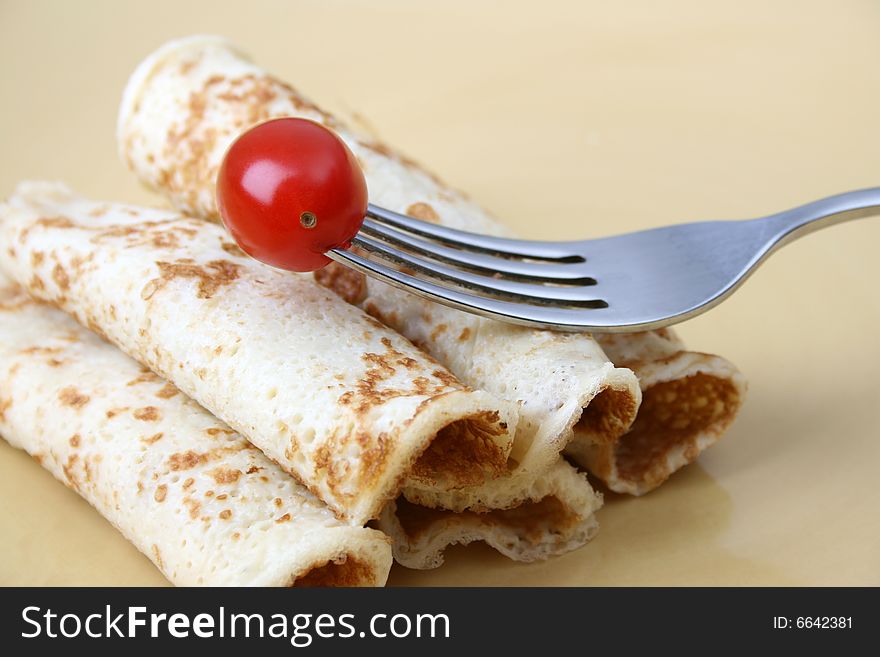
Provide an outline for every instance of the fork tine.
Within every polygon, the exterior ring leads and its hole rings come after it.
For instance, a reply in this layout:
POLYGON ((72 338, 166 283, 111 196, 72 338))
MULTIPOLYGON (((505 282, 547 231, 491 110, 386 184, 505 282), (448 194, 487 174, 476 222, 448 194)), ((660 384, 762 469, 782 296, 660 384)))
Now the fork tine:
POLYGON ((467 248, 495 254, 503 254, 515 258, 528 258, 553 261, 583 262, 583 258, 564 243, 540 242, 496 237, 463 231, 429 223, 370 204, 367 209, 367 216, 395 227, 451 245, 458 248, 467 248))
POLYGON ((448 306, 487 317, 525 326, 567 331, 576 331, 609 326, 616 329, 614 322, 603 316, 607 308, 588 309, 563 308, 515 303, 477 295, 441 286, 429 281, 425 281, 370 260, 348 250, 333 249, 325 254, 340 263, 377 278, 396 287, 448 306))
POLYGON ((532 283, 524 283, 503 278, 475 274, 429 261, 398 250, 366 235, 357 235, 352 242, 353 246, 360 247, 376 257, 402 267, 407 267, 422 275, 420 280, 430 280, 441 285, 450 284, 494 296, 499 299, 527 303, 561 306, 594 307, 606 303, 595 296, 595 289, 590 286, 555 286, 532 283))
POLYGON ((530 279, 563 284, 582 285, 595 283, 585 271, 583 262, 567 263, 528 262, 491 255, 487 253, 462 250, 448 247, 436 242, 432 242, 389 226, 385 226, 369 219, 365 219, 361 231, 384 241, 420 254, 432 259, 460 267, 492 274, 499 273, 520 279, 530 279))

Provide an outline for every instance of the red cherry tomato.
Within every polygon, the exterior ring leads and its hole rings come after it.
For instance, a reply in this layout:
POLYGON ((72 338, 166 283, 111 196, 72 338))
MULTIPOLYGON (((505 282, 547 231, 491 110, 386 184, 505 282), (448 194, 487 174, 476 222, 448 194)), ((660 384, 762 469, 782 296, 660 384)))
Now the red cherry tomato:
POLYGON ((244 133, 231 145, 224 158, 217 178, 217 202, 223 222, 241 248, 252 257, 275 267, 300 272, 317 270, 331 261, 324 253, 332 248, 347 247, 362 225, 367 205, 367 188, 365 179, 354 155, 336 134, 318 123, 298 118, 282 118, 261 124, 244 133))

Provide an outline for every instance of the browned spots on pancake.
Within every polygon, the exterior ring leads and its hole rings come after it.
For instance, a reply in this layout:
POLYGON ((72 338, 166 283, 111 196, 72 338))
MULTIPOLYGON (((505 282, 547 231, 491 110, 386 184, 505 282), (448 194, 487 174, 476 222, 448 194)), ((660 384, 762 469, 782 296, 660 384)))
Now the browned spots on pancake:
POLYGON ((609 444, 614 442, 628 430, 636 416, 638 408, 636 400, 628 390, 611 388, 606 386, 594 397, 584 409, 575 427, 575 432, 585 432, 592 441, 597 441, 609 444))
POLYGON ((160 569, 160 570, 164 570, 164 564, 159 547, 155 544, 151 545, 151 550, 154 556, 155 562, 160 569))
POLYGON ((7 249, 7 253, 10 257, 14 259, 16 256, 16 249, 12 246, 8 246, 7 249))
POLYGON ((329 561, 306 572, 292 577, 287 586, 308 588, 315 587, 351 587, 375 582, 375 572, 370 564, 350 555, 344 555, 337 559, 329 561))
POLYGON ((459 342, 463 342, 469 339, 471 335, 471 329, 467 327, 464 327, 457 338, 459 342))
POLYGON ((154 495, 154 500, 159 503, 163 502, 166 498, 167 494, 167 484, 160 484, 156 489, 154 495))
POLYGON ((95 252, 91 252, 85 257, 78 255, 73 256, 70 261, 70 265, 75 272, 79 272, 83 270, 83 265, 93 260, 95 256, 95 252))
POLYGON ((231 509, 223 509, 218 515, 219 518, 223 520, 228 520, 232 517, 233 513, 231 509))
POLYGON ((643 400, 631 430, 620 439, 615 450, 615 460, 620 477, 637 483, 645 491, 656 487, 672 474, 666 463, 667 454, 674 449, 682 449, 685 461, 691 463, 701 452, 695 441, 702 435, 718 436, 732 421, 742 401, 738 389, 730 380, 699 372, 686 377, 656 384, 643 391, 643 400))
POLYGON ((45 258, 45 253, 36 250, 31 253, 31 266, 34 268, 41 266, 45 258))
POLYGON ((23 245, 26 243, 31 231, 37 227, 65 229, 77 227, 70 218, 62 216, 55 216, 53 217, 46 217, 37 219, 29 225, 22 229, 18 235, 19 242, 23 245))
POLYGON ((109 211, 109 207, 105 205, 98 205, 89 211, 87 214, 89 217, 98 218, 102 217, 109 211))
MULTIPOLYGON (((325 481, 328 488, 339 498, 343 500, 351 499, 352 495, 343 489, 343 483, 351 478, 352 467, 348 460, 341 459, 339 455, 344 452, 345 448, 352 440, 352 436, 334 431, 313 451, 314 471, 320 473, 325 481)), ((358 467, 361 471, 373 476, 376 471, 373 466, 378 464, 371 463, 363 451, 360 456, 358 467)), ((383 433, 375 437, 377 442, 382 442, 386 434, 383 433)))
POLYGON ((0 399, 0 422, 6 421, 6 417, 5 413, 11 408, 12 404, 12 399, 6 398, 8 399, 0 399))
POLYGON ((168 459, 169 468, 173 471, 178 471, 191 469, 207 461, 206 455, 190 450, 173 454, 168 459))
POLYGON ((446 370, 442 369, 436 369, 430 374, 439 380, 446 386, 457 389, 469 389, 461 383, 455 376, 446 370))
POLYGON ((31 279, 28 286, 31 290, 36 291, 45 291, 45 284, 41 278, 36 274, 34 274, 31 279))
POLYGON ((274 503, 276 507, 281 507, 283 503, 281 498, 276 497, 274 500, 274 503))
MULTIPOLYGON (((148 245, 154 245, 154 239, 164 231, 172 231, 188 238, 194 237, 198 232, 196 228, 187 224, 193 220, 176 216, 171 216, 163 219, 142 219, 136 223, 120 224, 112 224, 98 228, 92 242, 99 242, 106 239, 125 238, 127 246, 148 245)), ((119 207, 120 211, 137 218, 141 218, 142 210, 138 208, 128 207, 119 207)))
POLYGON ((69 290, 70 284, 70 280, 66 272, 61 264, 57 263, 53 269, 52 273, 52 277, 55 282, 62 291, 66 291, 69 290))
POLYGON ((216 100, 231 103, 239 113, 245 115, 245 124, 250 125, 275 117, 269 112, 269 103, 279 97, 289 101, 299 112, 308 112, 318 115, 318 122, 329 126, 336 125, 335 119, 299 94, 293 87, 270 76, 248 74, 235 78, 229 79, 229 90, 218 92, 215 96, 216 100))
POLYGON ((291 516, 289 513, 285 513, 285 514, 281 516, 274 521, 278 524, 282 523, 291 521, 291 516))
POLYGON ((340 404, 352 407, 356 413, 365 413, 374 407, 385 403, 391 399, 408 396, 435 396, 448 392, 450 388, 461 390, 465 387, 453 376, 444 370, 436 369, 429 376, 418 376, 410 379, 410 387, 387 387, 387 381, 396 375, 398 365, 406 368, 410 374, 421 367, 419 362, 395 348, 391 340, 386 336, 380 340, 387 351, 383 353, 367 352, 360 357, 369 366, 355 384, 355 389, 344 392, 338 399, 340 404))
POLYGON ((105 340, 107 340, 107 335, 94 317, 87 317, 86 323, 89 330, 103 338, 105 340))
POLYGON ((70 454, 66 463, 62 465, 62 469, 70 487, 78 490, 79 484, 74 471, 74 467, 79 458, 78 454, 70 454))
POLYGON ((400 321, 400 318, 397 311, 384 312, 375 304, 371 302, 367 302, 363 308, 368 315, 379 322, 373 326, 377 328, 385 329, 389 327, 393 328, 399 325, 400 321))
POLYGON ((76 448, 80 446, 81 442, 81 438, 80 434, 76 433, 70 437, 69 442, 70 446, 76 448))
POLYGON ((362 356, 363 360, 377 368, 385 373, 389 376, 393 375, 396 371, 392 363, 393 359, 404 355, 396 349, 391 341, 388 337, 382 337, 381 342, 387 350, 385 354, 380 354, 369 352, 362 356))
POLYGON ((326 288, 331 290, 348 303, 359 304, 367 298, 367 281, 365 275, 341 264, 336 262, 332 262, 321 269, 315 271, 313 275, 316 282, 326 288))
POLYGON ((19 352, 20 354, 29 355, 41 354, 46 355, 56 355, 60 354, 65 350, 61 347, 51 347, 39 345, 34 345, 29 347, 21 349, 19 352))
POLYGON ((199 515, 201 507, 201 503, 198 501, 191 498, 184 498, 183 504, 187 507, 189 511, 189 515, 191 519, 196 519, 199 515))
POLYGON ((140 440, 146 444, 153 444, 157 442, 162 439, 164 435, 161 431, 148 437, 142 437, 140 440))
POLYGON ((127 382, 126 386, 134 386, 143 383, 154 383, 163 380, 159 376, 152 371, 146 368, 142 368, 140 374, 133 379, 127 382))
POLYGON ((238 453, 244 451, 251 451, 259 453, 259 450, 251 444, 243 440, 227 444, 223 446, 216 447, 204 453, 200 453, 193 450, 189 450, 173 454, 169 457, 168 461, 170 469, 175 471, 182 470, 187 470, 210 461, 222 458, 228 455, 238 453))
POLYGON ((235 540, 239 540, 241 536, 242 535, 238 532, 234 532, 232 535, 232 539, 235 540))
POLYGON ((191 92, 187 105, 188 112, 183 114, 183 121, 178 124, 172 124, 167 133, 165 148, 163 154, 166 160, 173 162, 174 173, 164 170, 160 180, 160 187, 185 198, 185 205, 194 210, 199 209, 198 200, 198 191, 213 183, 212 175, 217 175, 210 166, 208 159, 214 147, 216 139, 216 129, 212 128, 201 129, 205 109, 209 102, 213 104, 213 98, 208 99, 207 94, 212 93, 210 88, 223 80, 217 76, 212 76, 206 83, 204 90, 191 92))
POLYGON ((175 232, 169 231, 158 231, 153 233, 150 239, 151 245, 156 248, 177 248, 180 244, 178 236, 175 232))
MULTIPOLYGON (((375 329, 383 330, 387 330, 388 327, 384 324, 368 314, 364 319, 367 323, 375 329)), ((376 308, 372 304, 368 304, 368 306, 372 306, 374 309, 376 308)))
POLYGON ((260 472, 263 468, 260 467, 255 465, 251 465, 246 472, 246 474, 252 474, 260 472))
POLYGON ((206 107, 224 107, 231 115, 229 122, 232 132, 238 132, 268 119, 291 114, 291 109, 272 110, 273 104, 286 99, 298 112, 312 113, 310 117, 331 127, 336 124, 333 118, 305 99, 289 86, 268 76, 248 74, 232 78, 219 75, 209 77, 201 89, 194 90, 188 98, 185 110, 180 113, 180 120, 172 124, 167 131, 162 156, 173 164, 173 171, 163 170, 159 176, 159 186, 176 199, 178 205, 197 211, 212 221, 220 221, 215 204, 211 200, 206 203, 201 191, 212 188, 216 179, 219 160, 216 156, 218 138, 226 138, 228 131, 219 130, 204 120, 206 107))
POLYGON ((238 245, 232 242, 222 242, 221 247, 224 251, 231 255, 239 257, 243 257, 246 255, 238 245))
MULTIPOLYGON (((498 411, 483 411, 451 423, 441 429, 413 466, 411 473, 419 479, 449 481, 458 487, 478 484, 485 480, 502 474, 506 467, 506 455, 495 439, 504 434, 507 429, 506 423, 501 422, 498 411)), ((419 406, 421 410, 434 400, 428 399, 419 406)))
POLYGON ((162 399, 168 399, 173 397, 180 393, 178 390, 173 384, 169 382, 164 385, 160 390, 156 392, 156 396, 162 399))
POLYGON ((209 473, 214 479, 217 484, 231 484, 237 482, 242 475, 240 470, 223 467, 218 467, 209 473))
POLYGON ((194 478, 190 477, 185 480, 182 485, 182 488, 185 490, 191 487, 194 483, 194 478))
POLYGON ((17 285, 9 285, 0 288, 0 311, 7 311, 12 312, 22 308, 39 302, 26 294, 22 288, 17 285))
POLYGON ((210 427, 205 430, 208 435, 214 437, 221 434, 232 435, 236 432, 234 430, 218 427, 210 427))
POLYGON ((484 513, 469 511, 458 513, 443 509, 428 508, 410 502, 401 496, 396 502, 396 516, 408 538, 414 541, 437 525, 448 521, 453 518, 468 525, 477 524, 485 528, 500 527, 533 543, 538 543, 550 536, 567 537, 582 519, 576 510, 569 508, 557 496, 549 495, 538 501, 528 501, 508 509, 494 509, 484 513))
POLYGON ((432 331, 430 335, 430 339, 432 342, 437 340, 443 333, 447 331, 448 328, 446 324, 442 323, 435 327, 432 331))
POLYGON ((160 278, 149 281, 142 291, 141 295, 144 300, 149 300, 153 295, 170 281, 176 278, 192 279, 198 279, 197 298, 208 299, 212 297, 220 287, 230 284, 238 278, 242 269, 241 265, 225 260, 212 260, 204 266, 185 260, 174 262, 159 261, 156 263, 160 272, 160 278))
POLYGON ((150 422, 158 421, 161 417, 161 413, 157 407, 153 406, 147 406, 133 410, 133 417, 138 420, 150 422))
POLYGON ((75 408, 80 408, 87 404, 90 400, 90 397, 80 392, 74 386, 69 386, 64 388, 60 391, 58 396, 62 404, 75 408))
POLYGON ((417 219, 435 224, 440 223, 440 217, 434 208, 426 202, 417 202, 410 205, 406 210, 405 214, 417 219))
POLYGON ((92 480, 92 472, 90 464, 88 458, 83 460, 83 469, 85 477, 85 482, 90 483, 92 480))
POLYGON ((109 420, 121 413, 127 412, 129 409, 129 407, 120 407, 116 408, 110 409, 106 411, 106 416, 109 420))

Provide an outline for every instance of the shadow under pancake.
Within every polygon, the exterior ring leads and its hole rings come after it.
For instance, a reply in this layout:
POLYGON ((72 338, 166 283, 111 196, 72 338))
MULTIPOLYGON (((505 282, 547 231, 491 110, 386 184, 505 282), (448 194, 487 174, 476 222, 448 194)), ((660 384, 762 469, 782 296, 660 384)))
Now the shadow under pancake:
POLYGON ((815 398, 806 391, 801 394, 792 394, 791 388, 759 382, 753 384, 745 404, 734 424, 718 444, 701 456, 701 460, 715 476, 752 469, 773 460, 786 461, 792 451, 805 448, 805 436, 825 435, 835 438, 841 422, 838 414, 848 412, 848 408, 866 408, 876 403, 876 392, 871 390, 853 390, 840 387, 824 390, 815 398))

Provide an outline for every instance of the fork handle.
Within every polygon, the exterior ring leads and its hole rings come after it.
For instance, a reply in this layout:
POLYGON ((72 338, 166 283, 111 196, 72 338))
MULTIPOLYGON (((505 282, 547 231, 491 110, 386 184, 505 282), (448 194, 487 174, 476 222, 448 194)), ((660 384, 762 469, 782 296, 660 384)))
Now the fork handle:
POLYGON ((764 223, 774 234, 774 242, 777 247, 822 228, 851 220, 873 215, 880 215, 880 186, 835 195, 757 220, 764 223))

